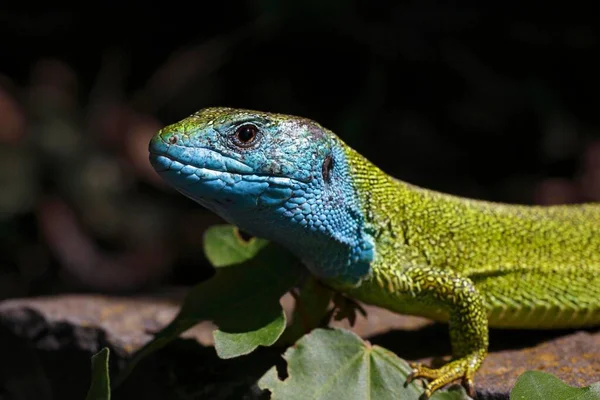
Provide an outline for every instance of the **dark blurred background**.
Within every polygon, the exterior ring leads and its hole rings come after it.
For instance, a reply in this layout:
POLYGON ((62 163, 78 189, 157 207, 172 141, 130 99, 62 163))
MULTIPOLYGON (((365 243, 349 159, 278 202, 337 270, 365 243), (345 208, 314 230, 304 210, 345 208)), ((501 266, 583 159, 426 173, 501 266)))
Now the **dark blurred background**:
POLYGON ((593 9, 575 9, 575 2, 528 10, 499 2, 465 8, 433 1, 373 5, 369 2, 248 0, 231 2, 169 3, 165 4, 88 2, 85 8, 45 8, 25 2, 18 8, 0 7, 0 299, 63 292, 136 292, 174 285, 192 285, 212 273, 202 253, 201 238, 205 229, 221 219, 166 187, 151 169, 147 159, 147 142, 158 129, 207 106, 231 106, 302 115, 317 120, 393 176, 430 188, 480 199, 531 204, 549 204, 600 201, 599 27, 593 9))

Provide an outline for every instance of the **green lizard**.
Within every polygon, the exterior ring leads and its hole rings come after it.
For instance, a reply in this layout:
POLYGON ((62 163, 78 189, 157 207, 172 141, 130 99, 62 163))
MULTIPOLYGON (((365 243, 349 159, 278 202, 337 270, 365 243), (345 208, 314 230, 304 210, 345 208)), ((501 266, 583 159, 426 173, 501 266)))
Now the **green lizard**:
POLYGON ((435 370, 416 363, 409 379, 421 378, 426 380, 425 396, 458 379, 474 395, 473 377, 487 355, 488 343, 488 326, 512 328, 562 328, 600 325, 600 204, 549 206, 510 205, 462 198, 417 187, 389 176, 344 143, 335 134, 309 119, 286 115, 228 108, 207 108, 161 130, 150 142, 150 160, 157 172, 174 188, 249 233, 281 244, 297 255, 314 275, 326 284, 350 297, 401 313, 423 316, 448 323, 453 355, 451 362, 435 370))

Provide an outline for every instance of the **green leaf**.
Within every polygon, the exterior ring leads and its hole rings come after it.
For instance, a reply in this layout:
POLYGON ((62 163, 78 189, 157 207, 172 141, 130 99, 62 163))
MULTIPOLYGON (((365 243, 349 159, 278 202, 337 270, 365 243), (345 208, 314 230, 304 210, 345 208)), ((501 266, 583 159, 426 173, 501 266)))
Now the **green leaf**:
POLYGON ((565 383, 553 375, 539 371, 525 371, 518 379, 510 395, 510 400, 600 400, 600 382, 581 388, 570 386, 565 383))
MULTIPOLYGON (((248 331, 244 328, 236 327, 236 325, 245 326, 250 326, 250 323, 239 323, 239 321, 221 321, 219 329, 214 332, 215 348, 218 356, 223 359, 233 358, 241 355, 248 354, 256 349, 259 345, 266 346, 270 346, 275 343, 284 331, 286 326, 286 317, 283 309, 279 305, 279 317, 274 319, 270 317, 278 310, 274 310, 262 313, 262 317, 267 317, 264 322, 256 323, 261 326, 257 330, 248 331)), ((275 308, 276 304, 270 305, 270 307, 275 308)), ((252 317, 255 315, 247 314, 252 317)))
POLYGON ((92 368, 92 378, 90 387, 85 400, 110 400, 111 394, 110 388, 109 367, 109 349, 105 347, 99 352, 92 356, 91 360, 92 368))
POLYGON ((282 248, 273 244, 269 244, 259 251, 256 257, 243 263, 225 268, 218 268, 212 278, 195 286, 188 294, 180 311, 172 322, 154 336, 156 337, 137 352, 117 379, 117 385, 121 384, 139 361, 153 352, 163 347, 191 327, 204 320, 211 320, 220 328, 215 333, 215 345, 218 355, 224 358, 230 358, 249 353, 261 345, 266 346, 273 344, 279 337, 285 328, 285 317, 279 299, 304 276, 305 271, 294 256, 282 248))
MULTIPOLYGON (((274 366, 258 382, 259 388, 271 391, 271 399, 299 400, 314 399, 324 400, 331 399, 357 400, 370 399, 386 400, 391 399, 417 400, 424 390, 415 382, 405 386, 406 379, 411 370, 407 363, 388 350, 378 346, 372 346, 350 331, 339 329, 324 329, 318 328, 302 338, 285 352, 284 357, 288 364, 288 377, 281 381, 274 366)), ((459 390, 435 393, 431 400, 445 399, 450 400, 469 399, 461 387, 459 390)))
POLYGON ((237 227, 230 225, 217 225, 211 227, 205 231, 203 243, 204 245, 204 253, 212 265, 216 268, 234 265, 247 261, 254 257, 263 247, 267 245, 268 241, 264 239, 254 237, 247 241, 242 238, 237 227))

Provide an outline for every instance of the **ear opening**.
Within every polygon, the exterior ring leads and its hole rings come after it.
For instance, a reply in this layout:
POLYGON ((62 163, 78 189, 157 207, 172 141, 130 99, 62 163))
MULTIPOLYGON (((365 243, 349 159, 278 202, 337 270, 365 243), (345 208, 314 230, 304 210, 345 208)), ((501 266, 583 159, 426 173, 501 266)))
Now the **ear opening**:
POLYGON ((332 156, 328 155, 325 159, 322 166, 322 175, 325 182, 328 183, 330 182, 334 161, 332 156))

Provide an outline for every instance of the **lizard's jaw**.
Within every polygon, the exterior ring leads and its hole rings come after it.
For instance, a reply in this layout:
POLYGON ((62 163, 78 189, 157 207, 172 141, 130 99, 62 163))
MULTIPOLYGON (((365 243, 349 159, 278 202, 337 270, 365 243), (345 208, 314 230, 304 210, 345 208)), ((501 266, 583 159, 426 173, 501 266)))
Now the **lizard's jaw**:
POLYGON ((183 194, 226 218, 237 210, 264 208, 281 205, 292 197, 294 191, 302 182, 286 177, 255 174, 250 166, 210 149, 195 147, 186 147, 169 144, 162 140, 154 140, 150 143, 150 162, 158 174, 170 185, 183 194))
POLYGON ((172 135, 166 139, 164 134, 158 133, 151 141, 149 145, 150 160, 155 169, 160 173, 164 170, 180 170, 186 167, 191 170, 192 167, 209 171, 234 173, 243 174, 252 174, 254 171, 252 167, 242 162, 212 149, 203 147, 184 145, 179 144, 177 139, 171 142, 170 140, 178 136, 172 135))

